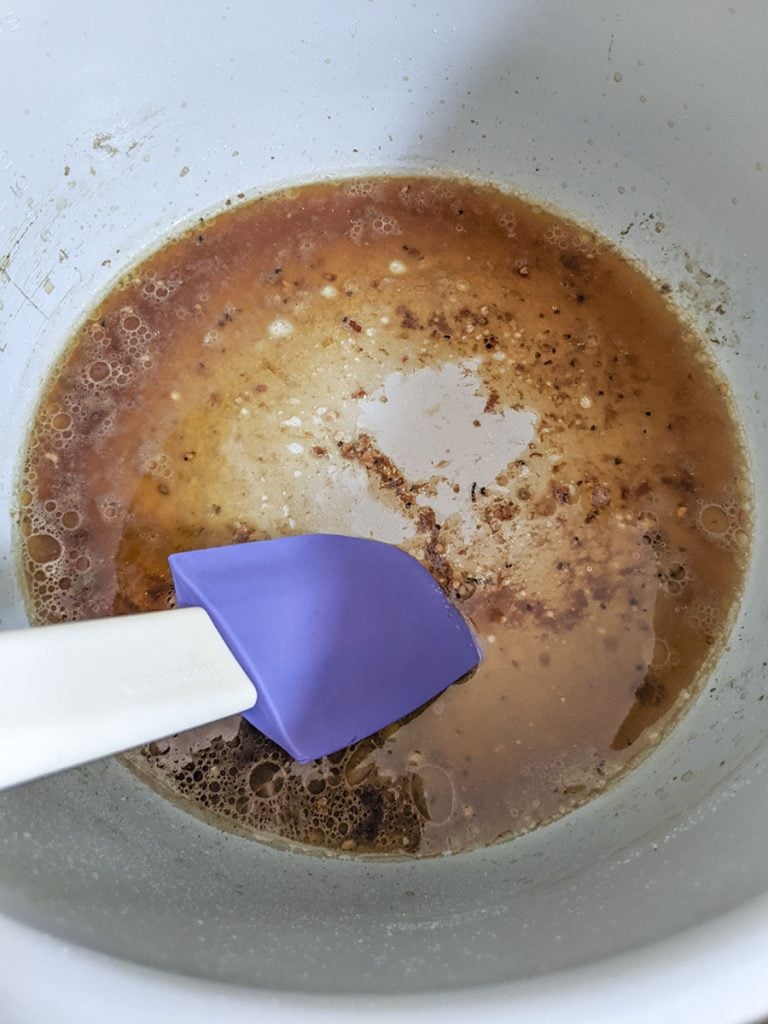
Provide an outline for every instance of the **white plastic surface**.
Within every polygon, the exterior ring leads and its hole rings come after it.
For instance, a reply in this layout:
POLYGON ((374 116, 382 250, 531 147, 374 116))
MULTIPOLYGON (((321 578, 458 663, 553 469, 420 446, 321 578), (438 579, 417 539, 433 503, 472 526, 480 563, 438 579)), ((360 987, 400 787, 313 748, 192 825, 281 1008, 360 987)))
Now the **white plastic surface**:
POLYGON ((5 628, 27 622, 13 571, 12 500, 25 429, 46 375, 74 327, 121 273, 176 228, 238 196, 324 176, 391 168, 465 173, 529 193, 591 224, 657 273, 708 339, 744 418, 758 498, 754 567, 732 643, 674 735, 606 795, 545 829, 484 851, 426 862, 375 863, 288 853, 211 827, 154 793, 112 760, 0 793, 0 1018, 1 1024, 243 1021, 412 1020, 417 999, 425 1020, 639 1022, 738 1024, 768 1018, 766 822, 768 818, 768 587, 768 406, 768 246, 768 61, 768 6, 761 0, 679 2, 618 0, 418 0, 294 0, 290 6, 234 0, 219 4, 140 0, 124 5, 85 0, 11 0, 0 8, 0 405, 0 618, 5 628))
POLYGON ((0 789, 130 748, 253 707, 257 692, 202 608, 189 608, 0 632, 0 789))

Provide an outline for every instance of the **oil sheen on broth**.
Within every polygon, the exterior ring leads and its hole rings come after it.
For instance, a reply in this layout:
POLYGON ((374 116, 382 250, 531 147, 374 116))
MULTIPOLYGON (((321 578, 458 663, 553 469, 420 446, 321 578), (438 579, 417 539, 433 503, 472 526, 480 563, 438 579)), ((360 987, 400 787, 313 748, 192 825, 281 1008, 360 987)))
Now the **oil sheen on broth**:
POLYGON ((750 525, 744 456, 724 385, 703 357, 701 343, 674 314, 662 291, 607 243, 574 223, 490 188, 445 179, 381 178, 318 184, 270 195, 199 223, 128 274, 78 331, 46 390, 31 433, 18 505, 30 601, 38 621, 56 621, 165 608, 174 603, 166 558, 173 551, 306 532, 337 532, 376 537, 400 545, 423 561, 475 626, 486 655, 478 672, 405 720, 336 755, 302 766, 238 718, 148 745, 124 757, 157 790, 218 824, 264 838, 355 852, 424 855, 471 848, 539 826, 595 795, 653 745, 690 699, 699 674, 727 624, 742 581, 750 525))

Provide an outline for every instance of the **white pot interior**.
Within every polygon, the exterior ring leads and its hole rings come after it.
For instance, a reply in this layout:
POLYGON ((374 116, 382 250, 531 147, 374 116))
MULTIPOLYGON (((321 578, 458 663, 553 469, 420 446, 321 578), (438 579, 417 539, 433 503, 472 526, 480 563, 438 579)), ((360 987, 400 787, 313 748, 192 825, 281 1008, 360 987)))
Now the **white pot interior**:
MULTIPOLYGON (((764 58, 768 13, 759 2, 738 5, 592 2, 385 3, 197 4, 136 2, 121 7, 77 0, 72 4, 39 3, 0 16, 0 87, 5 102, 0 148, 0 386, 6 416, 0 443, 0 619, 4 629, 25 622, 11 548, 10 505, 24 431, 44 377, 78 319, 124 268, 185 220, 239 194, 364 169, 422 169, 470 174, 543 199, 597 228, 672 284, 673 295, 701 327, 732 387, 747 435, 757 496, 755 545, 749 582, 730 644, 685 720, 643 765, 603 796, 548 828, 494 848, 435 861, 375 863, 287 854, 220 832, 157 797, 112 761, 4 793, 0 798, 0 913, 54 936, 145 965, 250 988, 254 1005, 266 990, 338 995, 340 1009, 350 993, 414 993, 492 985, 477 1012, 515 1005, 523 983, 558 990, 554 971, 591 969, 601 960, 677 937, 676 957, 702 955, 686 931, 757 898, 767 887, 764 822, 768 813, 766 643, 764 488, 768 471, 768 424, 765 417, 768 239, 768 67, 764 58)), ((659 968, 646 949, 648 977, 659 968)))

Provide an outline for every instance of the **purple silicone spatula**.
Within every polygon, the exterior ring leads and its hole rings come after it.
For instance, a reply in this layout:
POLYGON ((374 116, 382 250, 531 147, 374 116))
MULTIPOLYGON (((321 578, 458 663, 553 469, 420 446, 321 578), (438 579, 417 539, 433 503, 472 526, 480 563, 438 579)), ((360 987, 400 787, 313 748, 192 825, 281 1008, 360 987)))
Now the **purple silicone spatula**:
POLYGON ((476 667, 481 656, 469 627, 426 569, 399 548, 375 541, 320 533, 188 552, 169 557, 178 606, 175 610, 0 632, 0 788, 15 784, 238 713, 302 762, 337 751, 410 713, 476 667))

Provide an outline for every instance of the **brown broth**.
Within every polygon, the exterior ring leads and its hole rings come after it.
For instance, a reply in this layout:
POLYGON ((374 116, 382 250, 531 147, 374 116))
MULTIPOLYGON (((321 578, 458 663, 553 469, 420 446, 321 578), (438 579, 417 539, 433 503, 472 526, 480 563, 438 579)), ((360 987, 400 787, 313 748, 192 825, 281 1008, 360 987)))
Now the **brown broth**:
POLYGON ((471 848, 534 828, 585 802, 652 747, 689 702, 702 668, 724 634, 742 584, 750 532, 748 477, 740 437, 723 383, 655 283, 592 231, 492 188, 440 178, 379 178, 306 186, 245 203, 172 240, 123 279, 80 328, 50 381, 30 434, 19 504, 25 568, 33 614, 48 622, 165 608, 174 603, 166 557, 173 551, 304 532, 348 532, 395 542, 422 560, 475 626, 486 654, 478 672, 405 720, 333 756, 302 766, 237 718, 124 754, 133 769, 160 792, 218 824, 263 838, 364 853, 428 855, 471 848))

